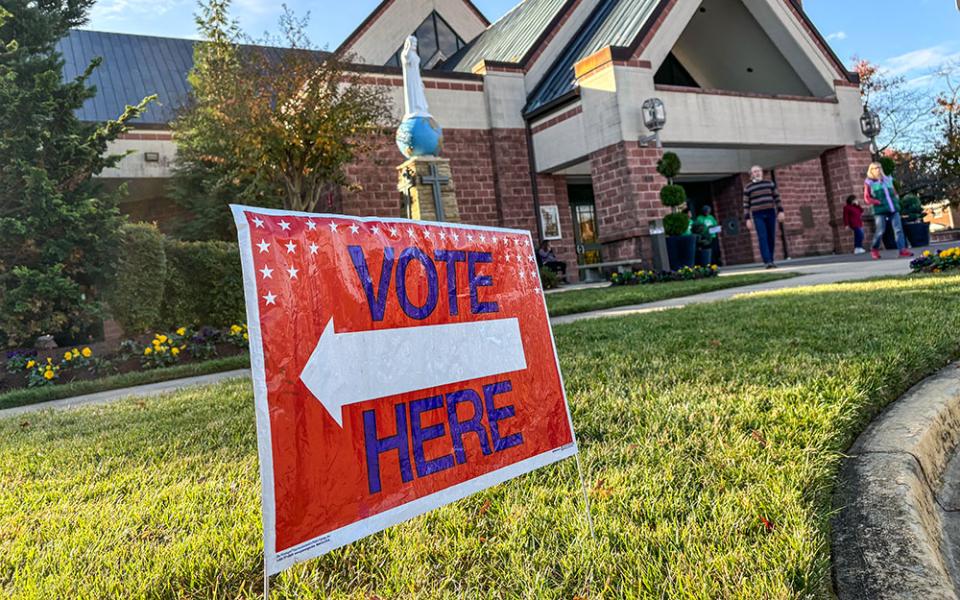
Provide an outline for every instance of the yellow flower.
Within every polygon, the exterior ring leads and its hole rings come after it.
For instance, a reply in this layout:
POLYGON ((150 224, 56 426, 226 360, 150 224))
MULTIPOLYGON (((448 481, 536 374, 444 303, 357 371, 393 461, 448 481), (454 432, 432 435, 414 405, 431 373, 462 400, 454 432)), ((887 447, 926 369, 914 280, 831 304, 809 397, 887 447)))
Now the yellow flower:
POLYGON ((72 351, 73 357, 76 358, 80 356, 80 351, 76 348, 75 347, 72 351))
POLYGON ((185 327, 181 327, 176 330, 176 334, 179 336, 184 336, 186 332, 186 328, 185 327))
POLYGON ((248 340, 248 335, 249 334, 245 333, 244 332, 243 337, 244 340, 248 340))
POLYGON ((155 347, 159 346, 161 342, 157 339, 152 340, 153 347, 155 347))
POLYGON ((158 335, 156 339, 161 343, 165 343, 168 339, 166 335, 158 335))
POLYGON ((47 364, 52 364, 52 358, 48 357, 47 360, 47 364))
POLYGON ((49 381, 49 380, 53 379, 55 375, 53 371, 52 370, 48 370, 44 372, 44 378, 49 381))
POLYGON ((929 250, 925 250, 922 254, 923 257, 927 257, 931 256, 931 252, 929 250))
POLYGON ((167 351, 167 347, 165 346, 159 346, 157 349, 157 351, 161 353, 165 353, 167 351))
POLYGON ((230 329, 232 334, 236 335, 242 331, 241 327, 235 324, 233 325, 232 325, 230 329))
POLYGON ((31 369, 35 367, 36 365, 36 361, 32 360, 29 360, 26 365, 27 370, 28 369, 31 369))
POLYGON ((173 347, 170 351, 173 356, 177 356, 180 352, 180 349, 176 347, 173 347))
POLYGON ((143 352, 145 356, 148 355, 152 354, 153 350, 152 348, 148 347, 146 347, 143 352))
POLYGON ((69 361, 73 358, 73 357, 72 353, 68 351, 64 355, 64 360, 69 361))
POLYGON ((92 351, 89 347, 85 347, 82 351, 82 354, 84 358, 90 358, 92 355, 92 351))

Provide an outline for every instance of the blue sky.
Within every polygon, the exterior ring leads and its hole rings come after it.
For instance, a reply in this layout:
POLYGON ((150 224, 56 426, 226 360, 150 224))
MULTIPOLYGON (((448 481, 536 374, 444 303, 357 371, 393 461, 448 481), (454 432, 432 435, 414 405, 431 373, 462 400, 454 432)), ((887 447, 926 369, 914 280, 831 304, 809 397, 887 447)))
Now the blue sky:
MULTIPOLYGON (((880 63, 894 73, 915 80, 922 86, 924 76, 948 59, 960 59, 960 15, 955 0, 805 0, 806 10, 841 58, 847 62, 855 55, 880 63)), ((92 11, 89 29, 179 37, 195 37, 193 17, 196 7, 194 0, 100 0, 92 11)), ((335 48, 374 8, 380 0, 289 0, 288 4, 298 15, 310 11, 312 15, 310 33, 316 45, 335 48)), ((257 37, 265 31, 275 29, 280 3, 264 0, 234 0, 234 12, 246 32, 257 37)), ((473 0, 492 22, 515 4, 517 0, 473 0)))

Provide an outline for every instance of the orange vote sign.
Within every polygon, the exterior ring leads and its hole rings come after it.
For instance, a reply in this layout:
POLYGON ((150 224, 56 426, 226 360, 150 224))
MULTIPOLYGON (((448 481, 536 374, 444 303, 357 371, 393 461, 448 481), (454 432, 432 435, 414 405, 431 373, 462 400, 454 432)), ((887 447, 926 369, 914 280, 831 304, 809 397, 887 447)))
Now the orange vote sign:
POLYGON ((575 454, 577 449, 529 232, 449 224, 311 214, 232 206, 240 243, 249 328, 261 471, 266 567, 270 574, 506 480, 575 454))

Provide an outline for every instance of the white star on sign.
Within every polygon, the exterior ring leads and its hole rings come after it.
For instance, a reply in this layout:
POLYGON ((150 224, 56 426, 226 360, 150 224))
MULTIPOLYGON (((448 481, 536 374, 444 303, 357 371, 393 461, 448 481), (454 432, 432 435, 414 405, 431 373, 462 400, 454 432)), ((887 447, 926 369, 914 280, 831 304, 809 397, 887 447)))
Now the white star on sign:
POLYGON ((289 241, 285 246, 287 250, 287 253, 294 253, 296 249, 296 245, 293 241, 289 241))
POLYGON ((424 230, 423 235, 426 238, 430 238, 432 234, 431 233, 429 230, 424 230))
POLYGON ((482 243, 486 241, 486 239, 485 235, 481 233, 479 237, 479 241, 482 243))
POLYGON ((511 261, 511 257, 512 258, 510 253, 507 253, 505 256, 506 261, 509 262, 511 261))
POLYGON ((290 267, 287 271, 291 279, 296 279, 299 270, 294 267, 290 267))
POLYGON ((338 224, 334 222, 330 222, 328 225, 331 231, 331 232, 336 233, 338 224))
POLYGON ((271 292, 269 292, 264 296, 263 297, 267 305, 274 304, 275 306, 276 302, 275 303, 276 296, 271 292))
POLYGON ((498 239, 496 235, 492 235, 494 236, 491 236, 491 242, 495 244, 498 242, 498 239))
POLYGON ((257 245, 261 253, 267 252, 269 250, 270 244, 264 240, 263 240, 258 244, 257 245))
POLYGON ((356 224, 352 224, 349 228, 352 234, 357 234, 359 230, 359 226, 356 224))
POLYGON ((318 250, 318 246, 314 243, 310 243, 312 244, 309 247, 310 253, 312 254, 316 254, 318 250))
POLYGON ((277 224, 285 231, 288 231, 290 228, 290 223, 289 223, 285 221, 281 221, 277 224))
POLYGON ((252 221, 257 228, 263 228, 264 221, 259 218, 255 216, 252 220, 252 221))
POLYGON ((271 278, 273 270, 267 266, 265 266, 259 271, 261 272, 264 279, 268 279, 271 278))
POLYGON ((415 233, 413 229, 412 228, 408 228, 406 231, 409 237, 415 237, 415 233))
POLYGON ((526 278, 526 272, 522 269, 519 270, 519 275, 520 279, 525 280, 526 278))
POLYGON ((456 243, 458 241, 460 236, 455 232, 454 231, 451 235, 451 236, 456 243))
POLYGON ((390 227, 389 230, 390 235, 395 237, 398 233, 398 231, 396 227, 390 227))
POLYGON ((306 223, 307 228, 311 231, 315 230, 316 227, 316 223, 309 219, 306 223))
POLYGON ((446 234, 444 230, 442 230, 439 232, 439 236, 441 240, 445 240, 446 238, 446 234))
POLYGON ((471 234, 467 234, 466 237, 468 241, 472 242, 473 240, 473 235, 471 234))
POLYGON ((371 229, 372 234, 375 235, 379 235, 380 230, 379 227, 375 226, 374 225, 371 229))

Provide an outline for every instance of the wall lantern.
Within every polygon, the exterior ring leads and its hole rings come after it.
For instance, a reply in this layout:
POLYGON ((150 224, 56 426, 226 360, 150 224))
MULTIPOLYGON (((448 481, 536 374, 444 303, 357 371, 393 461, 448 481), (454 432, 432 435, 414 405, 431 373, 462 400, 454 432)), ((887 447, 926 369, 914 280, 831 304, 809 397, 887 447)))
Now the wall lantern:
POLYGON ((658 148, 662 148, 659 133, 666 125, 666 115, 665 106, 662 100, 658 98, 650 98, 644 102, 641 109, 644 125, 648 130, 654 133, 649 136, 640 139, 640 143, 645 144, 655 141, 658 148))
MULTIPOLYGON (((862 134, 869 139, 869 149, 875 158, 878 153, 876 139, 882 131, 880 116, 866 105, 859 121, 862 134)), ((867 143, 861 142, 856 144, 857 149, 861 150, 867 147, 867 143)))

